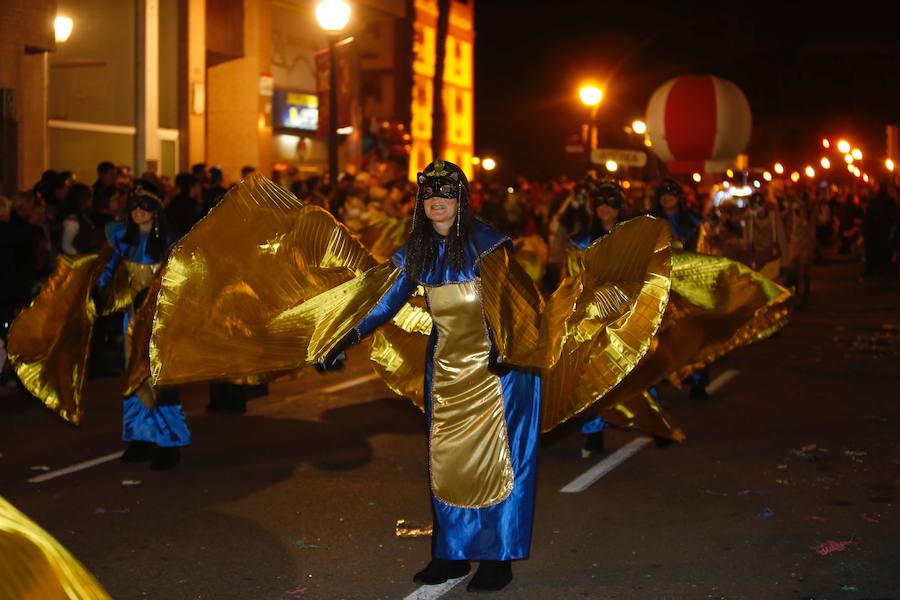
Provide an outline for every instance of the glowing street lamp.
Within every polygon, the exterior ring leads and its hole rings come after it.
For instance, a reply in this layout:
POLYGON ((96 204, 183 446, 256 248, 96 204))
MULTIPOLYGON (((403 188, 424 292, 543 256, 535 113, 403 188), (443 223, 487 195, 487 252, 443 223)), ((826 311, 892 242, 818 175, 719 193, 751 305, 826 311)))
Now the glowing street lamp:
POLYGON ((854 173, 854 172, 856 168, 853 164, 847 164, 847 168, 850 173, 854 173))
POLYGON ((851 156, 856 160, 862 160, 863 156, 861 150, 857 148, 854 148, 851 153, 851 156))
POLYGON ((775 163, 774 166, 775 173, 780 175, 784 173, 784 168, 782 164, 780 163, 775 163))
POLYGON ((828 149, 830 148, 830 142, 827 138, 823 138, 821 142, 823 147, 823 148, 828 149))
POLYGON ((863 177, 864 182, 869 183, 870 180, 868 175, 867 174, 863 174, 862 179, 863 177))
POLYGON ((618 165, 616 161, 612 160, 608 160, 605 164, 606 169, 610 172, 614 172, 618 170, 618 165))
POLYGON ((65 42, 69 39, 73 29, 73 19, 62 15, 56 17, 54 22, 55 38, 56 42, 60 43, 65 42))
POLYGON ((821 165, 823 169, 830 169, 831 164, 829 159, 827 157, 823 157, 820 161, 820 165, 821 165))
POLYGON ((642 135, 646 134, 647 128, 646 123, 640 120, 634 120, 631 126, 635 134, 642 135))
POLYGON ((886 168, 890 171, 894 171, 895 167, 895 162, 891 159, 889 158, 885 160, 885 164, 886 168))
POLYGON ((790 176, 791 180, 795 183, 799 181, 800 177, 800 173, 795 171, 793 172, 792 172, 790 176))
POLYGON ((850 143, 845 140, 840 140, 837 145, 838 150, 843 154, 846 154, 850 152, 851 148, 850 143))
POLYGON ((692 178, 695 183, 699 183, 702 181, 702 177, 700 173, 695 172, 694 174, 693 172, 692 178))
POLYGON ((854 160, 853 156, 849 154, 845 154, 844 157, 846 163, 848 164, 852 164, 854 160))
POLYGON ((315 8, 316 18, 321 28, 326 32, 328 40, 329 82, 329 97, 328 151, 331 195, 337 195, 338 185, 337 110, 337 84, 335 50, 335 46, 340 33, 349 21, 351 12, 349 4, 342 0, 322 0, 315 8))
POLYGON ((772 182, 773 178, 772 174, 768 171, 764 171, 763 175, 763 179, 768 182, 772 182))
POLYGON ((602 99, 603 93, 601 89, 592 85, 586 85, 579 89, 579 95, 581 102, 587 106, 595 107, 595 106, 599 105, 602 99))
POLYGON ((496 167, 496 162, 493 158, 487 157, 481 161, 482 168, 487 171, 493 171, 496 167))
POLYGON ((815 172, 813 168, 811 166, 807 166, 804 171, 807 177, 812 178, 815 176, 815 172))

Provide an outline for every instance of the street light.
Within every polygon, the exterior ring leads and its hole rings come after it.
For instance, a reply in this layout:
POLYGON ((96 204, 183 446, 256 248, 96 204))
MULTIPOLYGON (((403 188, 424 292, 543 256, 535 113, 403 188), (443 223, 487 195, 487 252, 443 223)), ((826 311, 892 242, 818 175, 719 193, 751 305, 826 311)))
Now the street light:
POLYGON ((320 26, 326 33, 328 40, 329 74, 329 102, 328 151, 331 195, 335 197, 337 193, 338 173, 337 122, 337 85, 335 51, 335 45, 340 33, 350 20, 351 6, 342 0, 323 0, 315 8, 316 18, 320 26))
POLYGON ((790 177, 793 182, 796 183, 799 181, 800 177, 800 173, 795 171, 791 173, 790 177))
POLYGON ((56 42, 60 43, 65 42, 69 39, 73 29, 73 19, 62 15, 56 17, 54 22, 55 38, 56 42))
POLYGON ((702 177, 700 173, 696 172, 692 174, 692 178, 695 183, 699 183, 702 181, 702 177))
POLYGON ((849 154, 845 154, 844 157, 846 163, 848 164, 852 164, 854 160, 852 156, 849 154))
POLYGON ((639 135, 643 135, 646 133, 647 129, 646 123, 640 120, 636 120, 631 125, 632 129, 635 133, 639 135))
POLYGON ((827 138, 823 138, 821 143, 822 143, 823 148, 828 149, 830 148, 830 142, 827 138))
POLYGON ((780 163, 775 163, 774 166, 775 173, 780 175, 784 173, 784 168, 782 164, 780 163))
POLYGON ((473 156, 472 159, 472 164, 477 166, 481 164, 481 160, 480 157, 476 156, 473 156))
POLYGON ((807 177, 812 178, 815 176, 815 172, 813 168, 811 166, 807 166, 805 169, 805 173, 807 177))
POLYGON ((823 157, 820 161, 821 166, 825 169, 830 169, 831 164, 830 161, 827 157, 823 157))
POLYGON ((597 147, 596 134, 596 128, 595 126, 598 107, 604 94, 600 88, 593 85, 584 85, 579 90, 579 97, 582 103, 590 109, 590 118, 587 131, 589 148, 592 150, 597 147))
POLYGON ((614 172, 618 170, 618 164, 616 161, 612 160, 608 160, 605 164, 606 169, 610 172, 614 172))
POLYGON ((851 153, 851 156, 856 160, 862 160, 863 156, 861 150, 857 148, 854 148, 851 153))
POLYGON ((764 180, 768 182, 771 182, 773 178, 772 174, 768 171, 764 171, 763 176, 764 180))
POLYGON ((837 145, 838 149, 842 154, 846 154, 850 152, 851 148, 849 143, 845 140, 840 140, 837 145))
POLYGON ((496 167, 496 163, 493 158, 487 157, 481 161, 482 168, 487 171, 493 171, 496 167))
POLYGON ((889 158, 885 160, 885 164, 886 168, 890 171, 894 171, 895 165, 894 161, 889 158))

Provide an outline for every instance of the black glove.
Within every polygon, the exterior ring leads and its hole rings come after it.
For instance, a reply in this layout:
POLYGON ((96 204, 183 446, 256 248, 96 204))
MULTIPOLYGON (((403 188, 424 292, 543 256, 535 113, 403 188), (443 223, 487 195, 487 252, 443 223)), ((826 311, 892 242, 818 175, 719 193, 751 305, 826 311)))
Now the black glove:
POLYGON ((345 350, 359 341, 358 332, 354 329, 342 337, 340 341, 319 360, 315 365, 318 372, 323 373, 343 368, 344 362, 346 358, 345 350))
POLYGON ((499 361, 499 353, 496 348, 496 347, 492 342, 489 354, 489 359, 488 370, 500 378, 510 372, 510 367, 499 361))

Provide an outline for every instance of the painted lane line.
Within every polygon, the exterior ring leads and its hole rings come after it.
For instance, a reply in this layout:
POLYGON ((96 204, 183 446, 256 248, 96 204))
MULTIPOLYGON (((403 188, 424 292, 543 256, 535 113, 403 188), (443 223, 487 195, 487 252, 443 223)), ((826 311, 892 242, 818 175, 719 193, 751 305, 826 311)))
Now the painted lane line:
POLYGON ((602 477, 619 465, 634 455, 644 447, 652 442, 652 438, 645 437, 641 437, 633 440, 603 460, 592 467, 562 488, 559 492, 566 493, 575 493, 582 492, 602 477))
POLYGON ((461 582, 466 579, 467 576, 457 578, 448 580, 442 584, 436 585, 424 585, 405 597, 403 600, 434 600, 442 596, 448 592, 461 582))
POLYGON ((738 375, 740 371, 733 369, 729 369, 714 379, 706 388, 709 394, 713 394, 717 392, 738 375))
POLYGON ((27 479, 28 483, 39 483, 65 475, 96 466, 108 462, 119 459, 122 455, 122 451, 118 451, 101 457, 86 461, 67 467, 27 479))
POLYGON ((313 393, 328 394, 337 392, 379 379, 379 375, 373 373, 368 375, 349 380, 342 383, 338 384, 318 390, 314 390, 313 393))
MULTIPOLYGON (((119 451, 61 469, 30 478, 27 481, 31 483, 39 483, 115 460, 121 457, 123 452, 119 451)), ((378 375, 373 373, 369 375, 360 377, 338 384, 318 390, 313 390, 313 393, 329 394, 357 386, 378 379, 378 375)), ((294 399, 301 397, 301 395, 289 397, 279 403, 294 399)))

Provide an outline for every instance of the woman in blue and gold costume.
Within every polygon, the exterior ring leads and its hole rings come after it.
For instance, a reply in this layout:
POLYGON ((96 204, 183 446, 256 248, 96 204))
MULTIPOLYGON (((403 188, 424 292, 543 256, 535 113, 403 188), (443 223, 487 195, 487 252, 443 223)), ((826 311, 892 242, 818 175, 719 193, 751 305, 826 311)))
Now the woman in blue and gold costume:
POLYGON ((419 188, 410 239, 381 265, 325 211, 297 200, 264 178, 251 178, 240 185, 175 248, 164 272, 151 345, 152 366, 157 383, 281 373, 317 364, 326 369, 336 365, 345 349, 371 335, 370 359, 391 389, 412 399, 425 413, 433 527, 432 561, 413 578, 428 585, 467 574, 471 559, 481 563, 468 588, 473 591, 500 590, 512 580, 511 560, 527 558, 530 550, 539 435, 593 405, 623 379, 649 349, 668 299, 669 277, 668 227, 653 218, 635 218, 590 248, 581 274, 566 279, 546 304, 532 280, 512 257, 510 240, 470 214, 468 183, 460 167, 438 159, 417 176, 419 188), (244 235, 236 243, 222 244, 221 229, 242 223, 244 235))
POLYGON ((129 197, 129 214, 126 222, 111 222, 107 228, 108 245, 98 254, 58 258, 57 267, 33 303, 18 316, 11 329, 9 339, 10 361, 26 389, 66 420, 76 425, 80 423, 84 410, 82 399, 94 319, 100 314, 124 311, 125 354, 127 369, 123 411, 123 441, 131 443, 121 457, 126 463, 152 460, 151 467, 158 470, 172 468, 180 459, 179 447, 190 443, 191 438, 176 392, 154 390, 149 383, 149 336, 160 282, 157 276, 171 243, 166 231, 160 194, 153 184, 138 180, 129 197))

